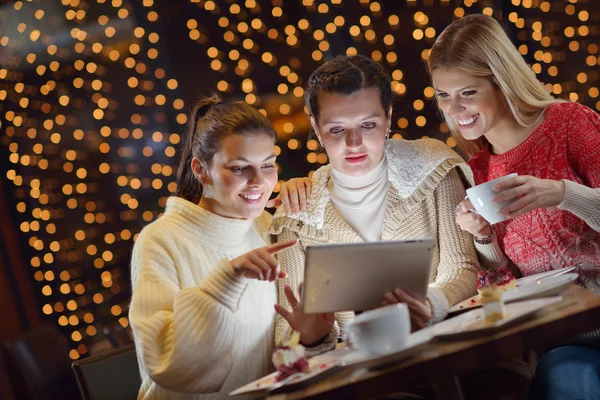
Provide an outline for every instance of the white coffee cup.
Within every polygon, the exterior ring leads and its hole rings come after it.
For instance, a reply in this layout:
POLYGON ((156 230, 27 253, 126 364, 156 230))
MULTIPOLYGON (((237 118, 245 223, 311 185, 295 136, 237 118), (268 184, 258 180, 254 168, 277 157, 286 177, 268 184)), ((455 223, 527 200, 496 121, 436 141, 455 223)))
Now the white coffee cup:
POLYGON ((347 335, 352 348, 356 349, 360 353, 369 356, 374 356, 388 354, 398 351, 406 346, 411 331, 411 327, 408 306, 404 303, 399 303, 364 312, 351 320, 347 328, 347 335))
POLYGON ((505 215, 499 213, 500 209, 512 203, 515 200, 510 200, 498 203, 495 203, 491 200, 501 192, 497 192, 493 189, 496 184, 504 180, 518 175, 516 172, 508 175, 489 181, 473 187, 466 190, 468 199, 470 200, 474 207, 474 211, 483 217, 486 221, 492 225, 505 220, 508 219, 505 215))

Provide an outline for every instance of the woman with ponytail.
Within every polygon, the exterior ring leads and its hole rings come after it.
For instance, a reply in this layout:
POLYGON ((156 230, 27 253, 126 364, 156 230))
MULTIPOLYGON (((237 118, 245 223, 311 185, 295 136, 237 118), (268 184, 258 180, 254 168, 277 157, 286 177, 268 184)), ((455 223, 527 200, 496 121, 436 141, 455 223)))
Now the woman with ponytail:
POLYGON ((277 182, 274 147, 275 133, 267 118, 245 103, 224 102, 217 98, 201 100, 193 109, 183 143, 181 162, 178 170, 176 195, 168 199, 164 215, 143 229, 133 248, 131 267, 133 293, 130 314, 142 380, 139 399, 225 399, 230 391, 270 372, 274 333, 275 310, 273 306, 277 301, 276 280, 285 276, 274 257, 275 252, 293 245, 295 241, 271 244, 266 242, 263 234, 271 223, 271 216, 263 210, 277 182))

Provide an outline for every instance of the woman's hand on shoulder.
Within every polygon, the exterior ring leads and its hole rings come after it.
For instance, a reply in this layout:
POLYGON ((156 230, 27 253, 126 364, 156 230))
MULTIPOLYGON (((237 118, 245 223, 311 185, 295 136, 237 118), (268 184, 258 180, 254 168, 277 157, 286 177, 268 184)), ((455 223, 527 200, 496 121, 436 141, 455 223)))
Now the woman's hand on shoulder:
POLYGON ((278 261, 272 256, 278 252, 292 246, 298 242, 295 240, 289 240, 289 241, 274 243, 261 248, 255 249, 232 260, 230 262, 235 273, 246 277, 252 279, 272 281, 285 278, 287 274, 281 270, 278 261))
POLYGON ((300 212, 305 210, 307 205, 307 198, 310 196, 312 187, 312 181, 308 176, 303 178, 294 178, 280 184, 280 193, 275 199, 271 199, 267 204, 268 208, 276 207, 283 204, 286 214, 297 214, 300 212))
POLYGON ((477 238, 488 238, 492 233, 491 225, 480 215, 472 211, 473 206, 469 199, 464 199, 456 208, 456 222, 462 230, 470 233, 477 238))
POLYGON ((538 208, 547 208, 557 206, 564 200, 565 192, 565 182, 549 179, 542 179, 527 175, 523 175, 505 179, 494 186, 494 191, 502 193, 497 194, 493 200, 494 202, 498 203, 511 200, 510 204, 502 208, 499 212, 509 218, 513 218, 538 208))

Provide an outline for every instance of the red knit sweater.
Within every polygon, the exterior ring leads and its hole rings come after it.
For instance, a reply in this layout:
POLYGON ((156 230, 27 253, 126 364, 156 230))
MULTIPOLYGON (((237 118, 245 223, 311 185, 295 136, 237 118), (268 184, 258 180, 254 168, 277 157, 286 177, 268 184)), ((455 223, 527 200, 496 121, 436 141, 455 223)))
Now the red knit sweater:
MULTIPOLYGON (((493 155, 486 146, 468 161, 474 173, 476 185, 515 172, 521 175, 529 175, 544 179, 569 180, 594 188, 600 188, 600 115, 589 108, 577 103, 557 102, 547 108, 544 122, 519 146, 501 155, 493 155)), ((526 275, 571 266, 579 266, 580 273, 594 275, 600 266, 600 233, 594 231, 582 220, 570 212, 553 207, 531 211, 518 217, 493 225, 500 245, 509 259, 526 275)))

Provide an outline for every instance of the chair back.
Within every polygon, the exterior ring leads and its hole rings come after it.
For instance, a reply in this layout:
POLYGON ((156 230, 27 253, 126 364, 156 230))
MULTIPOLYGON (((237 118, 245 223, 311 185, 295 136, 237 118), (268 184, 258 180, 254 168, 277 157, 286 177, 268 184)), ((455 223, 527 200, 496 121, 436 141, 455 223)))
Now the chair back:
POLYGON ((70 370, 71 360, 69 356, 70 349, 66 340, 53 324, 44 324, 27 332, 19 339, 4 344, 11 377, 24 387, 19 389, 27 392, 27 398, 34 400, 75 399, 79 400, 79 395, 77 391, 77 384, 70 370))
POLYGON ((124 328, 119 324, 115 324, 111 326, 104 327, 103 332, 114 348, 124 347, 128 345, 133 344, 133 339, 132 334, 130 328, 124 328))
POLYGON ((73 362, 72 367, 79 386, 81 394, 84 400, 136 400, 141 384, 135 348, 132 344, 118 349, 95 356, 73 362))

